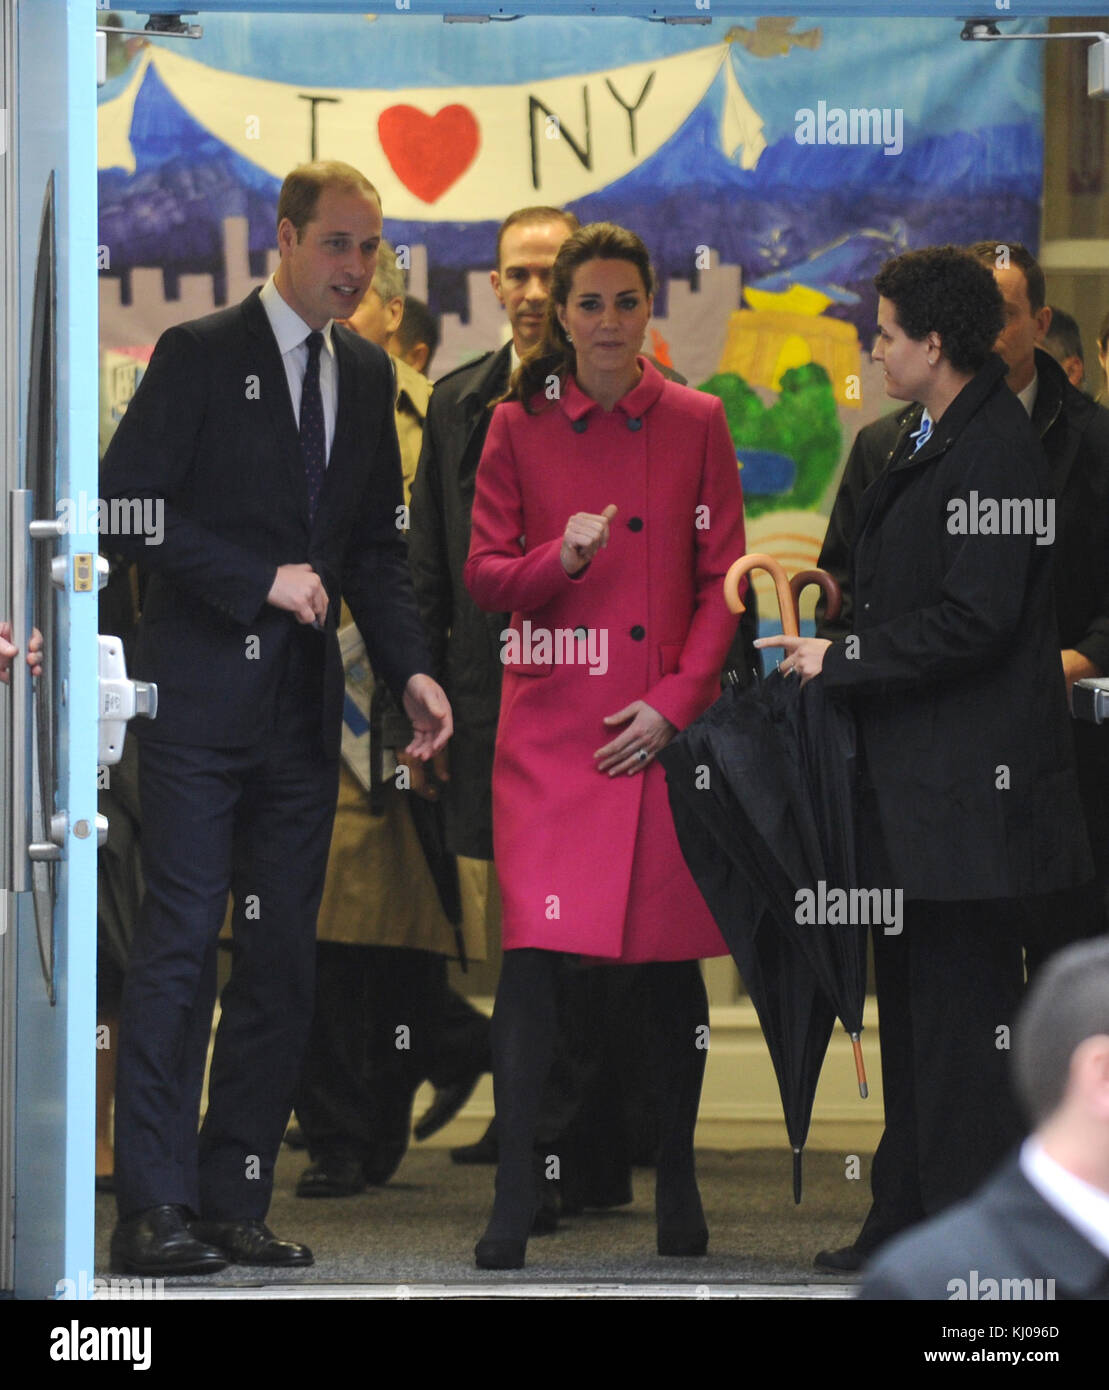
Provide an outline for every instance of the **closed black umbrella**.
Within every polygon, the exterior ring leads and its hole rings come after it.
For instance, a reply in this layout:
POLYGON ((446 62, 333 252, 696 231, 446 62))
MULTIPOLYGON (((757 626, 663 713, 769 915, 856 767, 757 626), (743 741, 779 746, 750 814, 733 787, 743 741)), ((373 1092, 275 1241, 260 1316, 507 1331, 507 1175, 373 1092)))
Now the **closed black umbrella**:
MULTIPOLYGON (((678 838, 692 873, 732 953, 758 1013, 778 1079, 794 1160, 794 1197, 800 1201, 800 1154, 807 1136, 818 1077, 837 1013, 853 1038, 861 1094, 867 1094, 859 1044, 865 989, 865 926, 807 919, 799 907, 804 893, 812 893, 809 903, 823 905, 856 887, 854 835, 854 725, 847 711, 825 698, 820 682, 801 683, 776 673, 750 690, 726 689, 714 706, 661 751, 678 838)), ((798 631, 794 595, 781 568, 767 556, 751 555, 732 568, 725 590, 734 612, 739 606, 738 576, 753 567, 765 568, 775 576, 785 632, 798 631)), ((796 577, 797 593, 806 581, 825 582, 819 571, 796 577)))

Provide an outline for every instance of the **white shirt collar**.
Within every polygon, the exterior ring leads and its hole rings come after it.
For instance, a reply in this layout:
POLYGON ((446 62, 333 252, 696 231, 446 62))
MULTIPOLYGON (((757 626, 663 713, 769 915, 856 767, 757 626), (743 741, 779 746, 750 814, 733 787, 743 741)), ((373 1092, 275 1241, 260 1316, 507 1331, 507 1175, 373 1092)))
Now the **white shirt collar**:
POLYGON ((1038 1137, 1031 1135, 1024 1142, 1020 1151, 1020 1167, 1025 1177, 1041 1196, 1105 1256, 1109 1258, 1109 1194, 1080 1179, 1048 1155, 1038 1137))
POLYGON ((1032 379, 1025 389, 1018 393, 1018 398, 1031 419, 1038 393, 1038 374, 1034 374, 1032 379))
POLYGON ((910 437, 916 440, 914 453, 920 449, 930 439, 934 423, 926 407, 923 407, 918 429, 909 433, 910 437))
MULTIPOLYGON (((284 299, 271 276, 261 288, 260 298, 268 317, 280 352, 282 356, 303 344, 312 330, 309 326, 284 299)), ((335 356, 331 335, 333 320, 329 320, 322 330, 326 350, 330 355, 335 356)))

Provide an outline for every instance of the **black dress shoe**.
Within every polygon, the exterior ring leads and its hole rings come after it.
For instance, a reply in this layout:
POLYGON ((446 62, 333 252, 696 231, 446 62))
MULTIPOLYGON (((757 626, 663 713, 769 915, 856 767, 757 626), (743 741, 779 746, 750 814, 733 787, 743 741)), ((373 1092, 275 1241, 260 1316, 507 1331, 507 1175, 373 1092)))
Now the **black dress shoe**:
POLYGON ((437 1088, 432 1101, 424 1115, 416 1122, 414 1129, 415 1138, 419 1141, 425 1140, 447 1125, 459 1112, 469 1099, 483 1074, 483 1070, 479 1070, 450 1085, 437 1088))
POLYGON ((861 1269, 869 1257, 870 1252, 860 1250, 855 1244, 850 1246, 829 1250, 821 1250, 814 1258, 815 1268, 838 1273, 854 1273, 861 1269))
POLYGON ((212 1273, 223 1269, 228 1262, 221 1250, 195 1236, 189 1229, 187 1208, 179 1205, 160 1205, 142 1211, 118 1224, 111 1238, 110 1259, 112 1271, 140 1275, 179 1275, 212 1273))
POLYGON ((260 1266, 308 1266, 313 1264, 313 1257, 309 1248, 301 1244, 280 1240, 272 1233, 261 1219, 248 1218, 228 1221, 197 1221, 192 1223, 192 1229, 197 1238, 208 1242, 222 1251, 229 1261, 236 1264, 260 1266))
POLYGON ((313 1163, 302 1172, 296 1186, 295 1195, 301 1198, 338 1198, 356 1195, 364 1191, 367 1184, 361 1160, 357 1158, 328 1156, 313 1163))
POLYGON ((498 1162, 499 1148, 496 1135, 496 1118, 491 1122, 482 1138, 472 1145, 454 1147, 450 1151, 451 1162, 464 1165, 477 1164, 494 1164, 498 1162))

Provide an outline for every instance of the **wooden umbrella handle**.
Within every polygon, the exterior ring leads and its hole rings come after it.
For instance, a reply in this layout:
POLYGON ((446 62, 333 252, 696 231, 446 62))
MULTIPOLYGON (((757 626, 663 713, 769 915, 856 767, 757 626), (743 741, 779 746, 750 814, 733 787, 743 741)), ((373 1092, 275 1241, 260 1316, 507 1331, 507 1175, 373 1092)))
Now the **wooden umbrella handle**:
POLYGON ((852 1033, 851 1037, 860 1096, 865 1100, 868 1096, 868 1086, 860 1039, 858 1033, 852 1033))
POLYGON ((762 553, 753 553, 743 556, 730 567, 724 579, 724 598, 731 612, 741 615, 746 609, 739 596, 739 586, 741 578, 753 570, 760 569, 770 574, 774 581, 780 610, 783 633, 792 636, 799 635, 798 617, 789 580, 783 567, 769 555, 762 553))
POLYGON ((800 572, 790 579, 790 588, 795 609, 799 612, 800 594, 811 584, 815 584, 822 589, 826 602, 825 616, 832 620, 839 616, 842 605, 842 593, 837 581, 830 573, 821 569, 814 569, 800 572))

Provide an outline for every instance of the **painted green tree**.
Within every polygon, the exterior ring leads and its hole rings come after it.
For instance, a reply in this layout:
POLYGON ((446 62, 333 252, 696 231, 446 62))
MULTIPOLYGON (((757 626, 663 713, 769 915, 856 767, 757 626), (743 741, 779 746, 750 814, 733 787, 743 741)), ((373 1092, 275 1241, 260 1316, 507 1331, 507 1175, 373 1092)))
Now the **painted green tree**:
POLYGON ((753 388, 735 373, 717 373, 698 388, 718 397, 723 403, 731 435, 741 461, 744 447, 784 454, 797 464, 793 486, 786 492, 763 496, 745 494, 745 512, 751 519, 778 510, 811 509, 817 506, 832 481, 842 450, 842 431, 829 375, 821 365, 810 363, 787 371, 782 375, 779 398, 768 408, 753 388))

